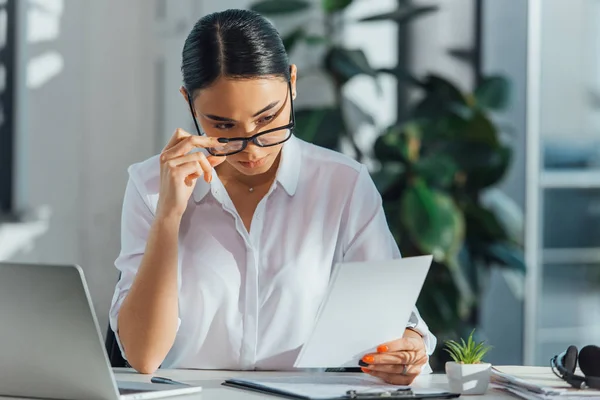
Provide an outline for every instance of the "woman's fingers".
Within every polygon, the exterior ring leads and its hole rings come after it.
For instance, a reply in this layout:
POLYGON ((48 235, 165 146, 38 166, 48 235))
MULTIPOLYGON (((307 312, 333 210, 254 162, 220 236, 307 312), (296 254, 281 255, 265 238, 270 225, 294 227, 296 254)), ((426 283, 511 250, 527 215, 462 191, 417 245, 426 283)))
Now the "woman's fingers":
POLYGON ((214 167, 218 166, 226 160, 226 156, 211 156, 213 155, 209 156, 208 155, 207 159, 211 166, 214 167))
POLYGON ((362 368, 371 371, 392 373, 395 374, 416 375, 420 374, 422 370, 424 363, 416 362, 418 363, 412 364, 374 364, 362 368), (405 369, 405 365, 406 365, 406 372, 405 369))
POLYGON ((192 136, 191 134, 180 128, 177 128, 173 135, 171 137, 169 141, 165 146, 162 151, 163 152, 164 152, 172 147, 178 143, 182 140, 187 137, 192 136))
POLYGON ((362 368, 363 372, 368 374, 379 378, 389 384, 401 386, 407 386, 411 384, 418 375, 419 374, 408 374, 404 375, 397 373, 384 372, 369 370, 365 368, 362 368))
POLYGON ((162 152, 161 157, 161 161, 165 161, 174 158, 184 155, 197 148, 201 148, 212 147, 217 146, 219 143, 217 138, 212 138, 204 136, 189 136, 182 139, 177 143, 168 149, 162 152))
POLYGON ((421 359, 426 355, 425 352, 419 351, 394 351, 396 352, 378 353, 368 354, 362 358, 362 361, 367 364, 415 364, 417 360, 421 359))
POLYGON ((204 174, 204 172, 198 161, 192 161, 179 165, 175 169, 170 169, 172 176, 175 180, 182 180, 187 184, 185 185, 191 186, 194 180, 200 176, 204 174))
POLYGON ((164 163, 169 169, 173 170, 182 165, 187 163, 194 162, 199 163, 199 167, 200 166, 206 181, 206 182, 210 182, 212 179, 212 166, 205 155, 200 152, 196 152, 170 159, 164 163))

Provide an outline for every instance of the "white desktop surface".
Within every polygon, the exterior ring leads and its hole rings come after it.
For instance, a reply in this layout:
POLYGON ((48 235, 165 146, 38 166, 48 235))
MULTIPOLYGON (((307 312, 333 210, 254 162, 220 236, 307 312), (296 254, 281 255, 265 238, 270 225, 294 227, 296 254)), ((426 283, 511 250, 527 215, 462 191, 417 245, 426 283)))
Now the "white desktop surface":
MULTIPOLYGON (((216 370, 160 370, 153 375, 165 377, 184 382, 198 384, 203 387, 202 392, 194 395, 172 397, 168 399, 190 399, 213 400, 278 399, 283 399, 282 397, 270 396, 234 388, 225 387, 220 384, 225 380, 234 377, 261 377, 287 374, 283 372, 230 371, 216 370)), ((447 381, 444 374, 431 374, 419 376, 411 386, 426 388, 438 388, 442 390, 448 390, 447 381)), ((149 382, 152 375, 141 375, 130 369, 114 369, 117 380, 149 382)), ((483 396, 460 396, 469 400, 486 399, 508 399, 513 397, 488 389, 487 393, 483 396)), ((293 372, 292 375, 298 375, 298 372, 293 372)), ((12 398, 0 397, 4 399, 14 399, 12 398)), ((23 400, 21 398, 15 400, 23 400)))

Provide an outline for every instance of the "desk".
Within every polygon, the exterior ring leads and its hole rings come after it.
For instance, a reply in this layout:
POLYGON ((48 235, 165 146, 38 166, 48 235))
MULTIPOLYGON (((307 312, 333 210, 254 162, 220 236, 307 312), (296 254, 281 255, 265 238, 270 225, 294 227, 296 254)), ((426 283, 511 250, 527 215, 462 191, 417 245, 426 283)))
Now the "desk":
MULTIPOLYGON (((280 376, 286 374, 282 372, 227 371, 170 370, 159 370, 156 375, 167 377, 175 380, 198 384, 202 386, 203 390, 201 395, 187 396, 185 398, 193 399, 212 400, 225 400, 284 399, 281 397, 276 397, 222 386, 221 383, 226 379, 234 377, 254 377, 274 375, 280 376)), ((439 388, 443 390, 448 390, 446 378, 444 374, 430 374, 418 377, 413 385, 414 387, 435 388, 439 388)), ((151 376, 141 375, 127 369, 115 369, 117 380, 140 381, 144 381, 149 382, 151 376)), ((469 400, 488 399, 514 399, 513 397, 488 389, 488 393, 484 396, 462 396, 460 397, 469 400)), ((182 399, 185 397, 179 397, 176 399, 182 399)), ((299 373, 289 373, 296 375, 299 373)), ((351 374, 351 376, 356 376, 356 374, 351 374)))

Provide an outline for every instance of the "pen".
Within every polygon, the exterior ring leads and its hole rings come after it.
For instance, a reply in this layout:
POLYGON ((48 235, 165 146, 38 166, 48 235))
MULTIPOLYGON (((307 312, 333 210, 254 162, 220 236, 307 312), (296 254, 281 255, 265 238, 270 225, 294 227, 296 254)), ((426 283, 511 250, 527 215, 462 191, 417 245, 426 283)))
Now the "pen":
POLYGON ((162 384, 169 384, 182 385, 189 386, 187 384, 173 380, 169 378, 163 377, 155 376, 151 378, 151 382, 153 383, 162 384))

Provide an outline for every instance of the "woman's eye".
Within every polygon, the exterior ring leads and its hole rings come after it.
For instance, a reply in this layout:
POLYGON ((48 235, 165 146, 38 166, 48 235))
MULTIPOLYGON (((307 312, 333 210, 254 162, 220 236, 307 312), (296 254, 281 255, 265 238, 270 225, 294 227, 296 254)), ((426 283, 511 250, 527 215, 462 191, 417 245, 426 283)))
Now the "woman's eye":
POLYGON ((274 115, 270 115, 265 117, 260 120, 260 123, 268 123, 272 121, 275 117, 274 115))
POLYGON ((233 124, 229 123, 222 123, 220 124, 216 124, 213 126, 217 129, 222 130, 227 130, 233 128, 233 124))

